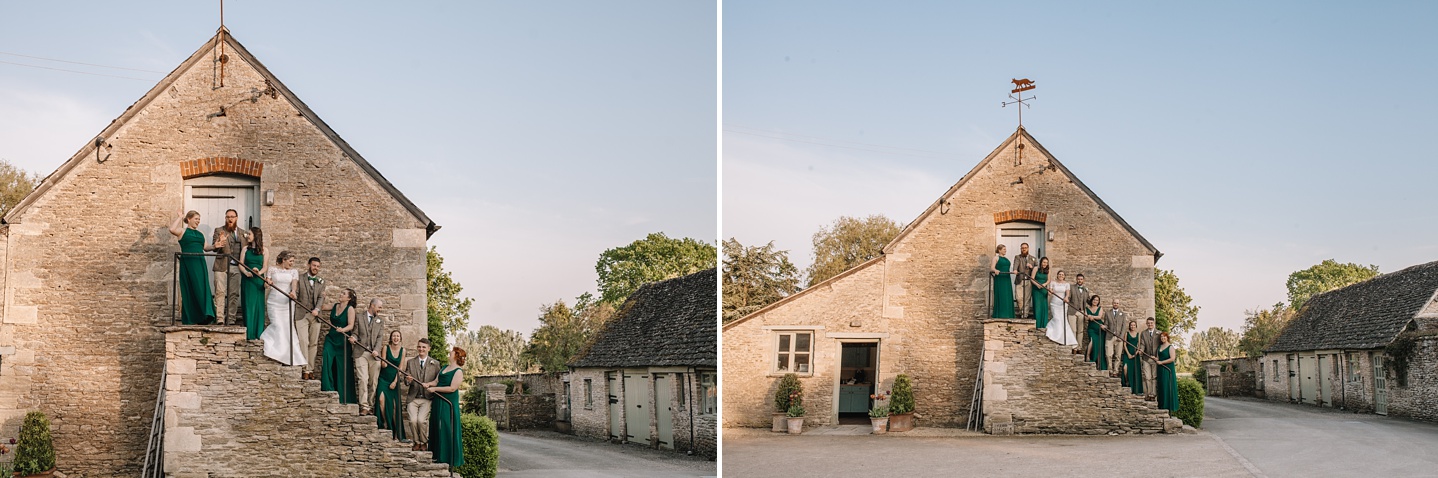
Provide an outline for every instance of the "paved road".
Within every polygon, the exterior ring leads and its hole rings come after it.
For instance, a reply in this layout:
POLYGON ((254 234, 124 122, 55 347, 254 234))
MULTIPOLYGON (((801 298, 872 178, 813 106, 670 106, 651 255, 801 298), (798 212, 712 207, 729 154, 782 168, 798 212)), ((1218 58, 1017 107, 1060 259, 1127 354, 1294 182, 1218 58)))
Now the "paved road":
POLYGON ((1207 397, 1203 427, 1236 452, 1262 475, 1272 478, 1287 477, 1348 477, 1361 476, 1384 477, 1438 477, 1438 425, 1367 414, 1358 414, 1306 405, 1298 405, 1254 399, 1230 399, 1207 397))
POLYGON ((882 436, 809 435, 792 436, 751 429, 723 429, 723 470, 725 476, 760 477, 859 476, 914 477, 992 476, 1059 477, 1077 476, 1126 477, 1250 477, 1249 472, 1209 434, 1189 434, 1134 436, 1026 436, 1016 437, 970 436, 924 437, 893 434, 882 436))
POLYGON ((542 431, 500 432, 500 458, 498 475, 506 477, 552 477, 556 478, 716 476, 717 464, 713 461, 672 452, 655 450, 632 445, 621 445, 598 442, 559 433, 542 431))

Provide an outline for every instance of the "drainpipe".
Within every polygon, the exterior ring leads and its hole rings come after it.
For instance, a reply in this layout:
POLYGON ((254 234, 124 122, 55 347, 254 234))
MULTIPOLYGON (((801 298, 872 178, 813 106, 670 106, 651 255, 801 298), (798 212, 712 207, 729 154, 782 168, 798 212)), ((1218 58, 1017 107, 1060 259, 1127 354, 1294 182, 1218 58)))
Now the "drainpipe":
POLYGON ((690 436, 689 449, 686 455, 693 456, 696 447, 695 438, 694 409, 695 395, 692 385, 694 380, 695 368, 689 368, 690 373, 686 374, 686 383, 685 385, 689 402, 688 404, 690 436))

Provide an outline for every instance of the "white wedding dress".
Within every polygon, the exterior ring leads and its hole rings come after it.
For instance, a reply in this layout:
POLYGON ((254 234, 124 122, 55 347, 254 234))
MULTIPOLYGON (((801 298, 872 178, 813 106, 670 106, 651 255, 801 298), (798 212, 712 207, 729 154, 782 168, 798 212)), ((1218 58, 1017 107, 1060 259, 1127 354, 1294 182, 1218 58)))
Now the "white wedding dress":
POLYGON ((1049 296, 1050 314, 1050 320, 1045 334, 1053 341, 1066 345, 1077 345, 1074 332, 1071 328, 1068 320, 1069 312, 1066 305, 1062 299, 1067 293, 1070 288, 1070 284, 1065 282, 1055 282, 1050 285, 1051 291, 1049 296))
POLYGON ((273 266, 266 274, 279 290, 269 287, 266 303, 266 310, 269 324, 262 333, 260 338, 264 342, 263 349, 265 355, 287 365, 303 365, 307 364, 292 322, 292 308, 289 298, 278 290, 291 291, 291 286, 298 278, 298 271, 294 269, 282 269, 273 266))

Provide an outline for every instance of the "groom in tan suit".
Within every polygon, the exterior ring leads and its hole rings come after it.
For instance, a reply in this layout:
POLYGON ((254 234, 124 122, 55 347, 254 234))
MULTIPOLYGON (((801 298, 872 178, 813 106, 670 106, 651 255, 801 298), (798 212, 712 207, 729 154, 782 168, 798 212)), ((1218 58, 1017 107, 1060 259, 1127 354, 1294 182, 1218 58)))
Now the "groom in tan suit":
POLYGON ((379 314, 383 304, 382 299, 374 298, 369 303, 367 309, 356 317, 356 327, 350 341, 357 345, 352 351, 356 382, 356 392, 362 415, 372 414, 374 396, 379 373, 379 358, 380 348, 383 344, 384 324, 379 314))
POLYGON ((403 371, 410 376, 405 379, 408 386, 405 396, 409 399, 407 406, 407 436, 414 441, 413 449, 419 451, 427 450, 428 442, 429 421, 431 413, 431 401, 434 395, 424 390, 424 384, 435 382, 441 370, 440 364, 429 356, 430 342, 428 338, 420 338, 416 348, 418 355, 407 362, 403 371))

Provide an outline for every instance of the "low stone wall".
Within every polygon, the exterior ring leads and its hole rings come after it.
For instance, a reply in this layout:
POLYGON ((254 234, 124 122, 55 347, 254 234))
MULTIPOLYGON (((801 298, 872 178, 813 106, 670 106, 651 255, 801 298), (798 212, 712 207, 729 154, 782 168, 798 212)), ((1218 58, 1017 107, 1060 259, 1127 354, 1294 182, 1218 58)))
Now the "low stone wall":
POLYGON ((1399 386, 1397 377, 1388 379, 1389 388, 1388 411, 1389 416, 1398 416, 1431 421, 1438 421, 1438 336, 1427 336, 1415 339, 1416 344, 1409 361, 1406 386, 1399 386))
MULTIPOLYGON (((524 383, 526 394, 558 394, 562 392, 562 385, 558 376, 541 373, 526 373, 520 375, 520 382, 524 383)), ((515 374, 507 374, 503 375, 481 375, 474 378, 481 386, 491 383, 498 383, 515 379, 515 374)))
POLYGON ((1206 372, 1206 394, 1212 396, 1231 396, 1252 397, 1257 395, 1256 384, 1256 369, 1257 359, 1245 358, 1232 358, 1234 359, 1208 361, 1202 362, 1206 372))
POLYGON ((510 429, 541 429, 548 430, 553 429, 556 418, 555 394, 525 395, 510 394, 506 396, 509 414, 508 422, 510 429))
POLYGON ((1172 433, 1182 428, 1182 422, 1133 393, 1105 371, 1097 371, 1094 366, 1083 362, 1080 356, 1071 353, 1071 347, 1057 344, 1035 329, 1032 320, 989 319, 984 321, 984 386, 982 398, 985 431, 992 434, 1090 434, 1172 433))
POLYGON ((451 477, 448 465, 432 462, 430 452, 416 452, 392 439, 390 431, 377 429, 375 417, 358 415, 358 405, 340 405, 336 392, 321 392, 319 381, 300 381, 298 367, 288 367, 263 356, 261 341, 247 341, 237 327, 166 327, 166 377, 164 459, 166 476, 183 477, 258 476, 307 476, 358 477, 362 476, 451 477))

